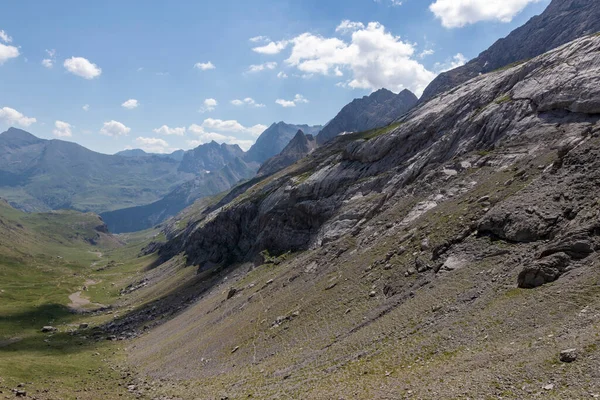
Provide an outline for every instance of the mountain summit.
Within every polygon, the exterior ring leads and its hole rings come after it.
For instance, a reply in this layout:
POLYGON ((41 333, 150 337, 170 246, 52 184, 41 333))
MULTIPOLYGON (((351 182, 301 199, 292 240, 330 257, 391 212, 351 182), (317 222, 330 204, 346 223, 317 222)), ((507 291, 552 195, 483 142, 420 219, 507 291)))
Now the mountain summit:
POLYGON ((407 112, 417 103, 418 99, 413 93, 408 90, 404 90, 397 95, 386 89, 380 89, 367 96, 360 99, 355 99, 341 110, 334 119, 329 122, 317 136, 317 143, 320 145, 330 140, 339 134, 345 132, 359 132, 381 127, 389 124, 407 112))
POLYGON ((600 5, 599 1, 581 0, 553 0, 543 13, 530 19, 526 24, 510 33, 506 38, 499 40, 488 49, 465 65, 441 74, 426 88, 420 101, 424 102, 443 92, 451 89, 483 73, 487 73, 510 64, 532 58, 584 35, 600 31, 600 5))

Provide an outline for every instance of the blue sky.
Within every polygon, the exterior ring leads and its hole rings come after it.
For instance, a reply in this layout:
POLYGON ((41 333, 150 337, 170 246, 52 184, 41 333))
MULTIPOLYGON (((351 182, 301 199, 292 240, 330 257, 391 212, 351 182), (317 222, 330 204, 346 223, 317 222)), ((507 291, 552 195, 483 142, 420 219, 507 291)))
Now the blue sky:
POLYGON ((383 86, 397 92, 405 87, 419 93, 437 73, 472 58, 546 7, 550 0, 320 0, 122 1, 106 0, 102 2, 6 0, 0 18, 0 131, 14 125, 41 137, 74 141, 99 152, 113 153, 130 147, 165 153, 179 148, 187 149, 214 139, 248 148, 266 126, 281 120, 291 123, 325 124, 348 102, 383 86))

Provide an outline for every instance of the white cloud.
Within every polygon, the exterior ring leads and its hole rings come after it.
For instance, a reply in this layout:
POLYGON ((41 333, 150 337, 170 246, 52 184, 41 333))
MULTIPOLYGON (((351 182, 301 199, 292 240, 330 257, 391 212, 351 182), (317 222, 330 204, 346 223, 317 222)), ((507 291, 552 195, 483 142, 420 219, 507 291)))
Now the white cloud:
POLYGON ((101 75, 102 71, 101 68, 82 57, 71 57, 70 59, 66 59, 63 64, 67 71, 77 76, 87 79, 93 79, 101 75))
POLYGON ((218 104, 217 100, 216 100, 212 98, 209 98, 204 100, 203 105, 200 109, 199 112, 203 113, 210 112, 214 111, 216 107, 218 104))
POLYGON ((11 43, 12 41, 12 37, 9 36, 4 30, 0 30, 0 40, 4 41, 6 43, 11 43))
POLYGON ((258 47, 251 49, 255 52, 262 54, 274 55, 279 53, 283 50, 288 46, 289 42, 284 40, 285 41, 271 42, 266 45, 258 47))
POLYGON ((277 99, 275 102, 285 108, 294 107, 299 104, 304 103, 309 103, 309 101, 303 96, 299 94, 296 94, 293 100, 289 100, 277 99))
POLYGON ((288 76, 285 72, 281 71, 277 74, 277 78, 284 79, 288 78, 288 76))
POLYGON ((153 132, 164 135, 173 135, 182 136, 186 133, 186 128, 184 127, 179 127, 171 128, 166 125, 164 125, 159 128, 153 129, 153 132))
POLYGON ((342 30, 352 27, 353 31, 349 42, 335 37, 327 38, 309 33, 302 34, 291 40, 292 44, 291 55, 285 60, 286 64, 295 67, 305 75, 318 74, 329 76, 341 76, 347 70, 352 77, 345 83, 348 87, 374 90, 384 87, 394 91, 400 91, 407 88, 420 95, 424 89, 435 76, 433 72, 429 71, 415 59, 415 45, 411 43, 402 41, 400 37, 392 35, 380 23, 372 22, 361 28, 361 22, 344 21, 337 27, 342 30))
POLYGON ((269 38, 265 36, 256 36, 249 39, 249 40, 254 43, 263 42, 268 42, 269 40, 269 38))
POLYGON ((105 122, 103 126, 100 131, 101 134, 113 137, 126 136, 132 129, 117 121, 112 120, 108 122, 105 122))
POLYGON ((509 22, 529 4, 538 2, 541 0, 437 0, 429 6, 430 11, 439 19, 444 27, 449 28, 456 28, 482 21, 498 21, 506 23, 509 22))
POLYGON ((120 105, 124 108, 131 110, 136 108, 140 105, 139 104, 138 100, 134 99, 130 99, 126 101, 120 105))
POLYGON ((189 131, 195 134, 200 139, 186 141, 190 147, 194 147, 214 141, 220 143, 224 143, 233 145, 235 144, 239 145, 242 149, 246 151, 254 144, 255 140, 241 139, 234 136, 228 135, 212 132, 208 132, 201 126, 194 124, 189 127, 189 131))
POLYGON ((219 131, 223 132, 246 133, 256 136, 260 135, 263 131, 267 129, 267 126, 261 124, 255 125, 251 127, 246 127, 241 124, 235 120, 224 120, 208 118, 203 122, 202 127, 206 129, 219 131))
POLYGON ((19 125, 23 127, 28 127, 34 123, 37 122, 36 118, 27 117, 22 114, 16 110, 9 107, 0 108, 0 120, 2 120, 6 123, 10 125, 19 125))
POLYGON ((157 138, 141 137, 137 137, 135 140, 136 145, 143 150, 149 153, 160 153, 158 154, 168 153, 172 151, 169 147, 169 144, 165 140, 157 138))
POLYGON ((258 108, 262 108, 266 106, 265 105, 260 103, 258 103, 253 99, 249 97, 246 98, 242 100, 238 99, 231 100, 231 104, 235 106, 241 106, 246 105, 250 107, 258 108))
POLYGON ((87 112, 88 110, 89 112, 90 106, 89 104, 85 104, 82 108, 83 110, 87 112))
POLYGON ((253 72, 258 72, 266 70, 272 70, 276 68, 278 64, 276 63, 278 62, 267 62, 267 63, 255 65, 250 65, 248 72, 255 73, 253 72))
POLYGON ((468 60, 466 58, 462 53, 458 53, 450 59, 443 63, 436 63, 434 67, 437 73, 442 73, 459 67, 467 63, 468 60))
POLYGON ((209 61, 205 63, 203 63, 199 62, 194 65, 194 68, 199 69, 203 71, 212 70, 212 69, 216 69, 215 65, 211 62, 209 61))
POLYGON ((425 49, 419 54, 419 58, 424 58, 428 56, 432 55, 436 52, 432 49, 425 49))
POLYGON ((355 22, 348 20, 343 20, 337 28, 336 26, 336 32, 344 32, 342 33, 357 31, 355 30, 363 29, 365 28, 364 24, 360 22, 355 22))
POLYGON ((14 58, 18 57, 20 54, 19 50, 17 47, 6 45, 0 43, 0 65, 1 65, 8 60, 14 58))
POLYGON ((51 50, 45 49, 46 52, 48 55, 50 57, 42 60, 42 65, 47 68, 52 68, 56 59, 55 54, 56 56, 56 50, 54 49, 49 49, 51 50))
POLYGON ((72 127, 69 123, 62 121, 57 120, 56 122, 55 120, 55 128, 52 132, 54 136, 59 137, 72 137, 72 127))

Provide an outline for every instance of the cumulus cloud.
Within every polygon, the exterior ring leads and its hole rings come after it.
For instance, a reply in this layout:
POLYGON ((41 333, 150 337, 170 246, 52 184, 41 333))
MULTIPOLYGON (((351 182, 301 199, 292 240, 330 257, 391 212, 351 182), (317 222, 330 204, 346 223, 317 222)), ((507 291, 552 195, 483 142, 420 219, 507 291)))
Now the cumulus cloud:
POLYGON ((336 26, 336 32, 344 32, 342 33, 350 32, 365 28, 364 24, 360 22, 355 22, 348 20, 343 20, 337 28, 336 26))
POLYGON ((52 132, 54 136, 59 137, 72 137, 72 127, 69 123, 62 121, 57 120, 56 122, 55 120, 55 128, 52 132))
POLYGON ((11 43, 12 41, 12 37, 9 36, 4 30, 0 30, 0 40, 4 41, 6 43, 11 43))
POLYGON ((65 60, 63 64, 66 70, 71 73, 77 76, 87 79, 93 79, 101 75, 102 71, 100 67, 86 59, 82 57, 72 57, 65 60))
POLYGON ((256 47, 252 49, 253 51, 261 54, 274 55, 279 53, 287 47, 289 43, 288 41, 279 41, 277 42, 271 42, 266 45, 258 47, 256 47))
POLYGON ((169 148, 169 144, 165 140, 157 138, 143 137, 137 137, 135 140, 136 145, 143 150, 149 153, 160 153, 158 154, 168 153, 173 150, 169 148))
POLYGON ((88 110, 89 112, 90 106, 89 104, 84 104, 86 105, 82 106, 82 109, 87 112, 88 110))
POLYGON ((255 136, 259 136, 263 131, 267 129, 267 125, 258 124, 251 127, 246 127, 242 125, 242 124, 235 120, 225 120, 209 118, 204 120, 202 127, 209 130, 215 130, 223 132, 246 133, 255 136))
POLYGON ((436 72, 441 73, 457 68, 467 63, 468 60, 466 58, 462 53, 458 53, 454 56, 448 60, 444 63, 436 63, 435 68, 436 72))
POLYGON ((430 11, 439 19, 444 27, 449 28, 457 28, 483 21, 498 21, 506 23, 511 21, 518 14, 529 4, 538 2, 541 0, 437 0, 429 6, 430 11))
POLYGON ((258 103, 253 99, 249 97, 246 98, 242 100, 238 99, 231 100, 231 104, 235 106, 241 106, 246 105, 250 107, 259 108, 265 107, 265 105, 260 103, 258 103))
POLYGON ((3 45, 5 44, 0 43, 0 65, 5 64, 3 63, 13 58, 17 58, 20 54, 19 50, 17 47, 8 45, 3 45))
POLYGON ((131 110, 136 108, 140 105, 139 104, 138 100, 134 99, 130 99, 126 101, 120 105, 124 108, 131 110))
POLYGON ((294 107, 299 104, 304 103, 309 103, 309 101, 303 96, 299 94, 296 94, 293 100, 291 100, 277 99, 275 102, 285 108, 294 107))
POLYGON ((37 121, 36 118, 28 117, 24 116, 23 114, 12 108, 8 107, 4 107, 0 109, 0 120, 4 121, 6 124, 13 125, 18 125, 24 127, 28 127, 37 121))
POLYGON ((204 100, 203 105, 200 109, 199 112, 203 113, 210 112, 214 111, 216 107, 218 104, 217 100, 216 100, 212 98, 209 98, 204 100))
POLYGON ((105 122, 102 127, 100 131, 101 134, 113 137, 126 136, 132 129, 117 121, 111 120, 112 121, 105 122))
POLYGON ((186 128, 184 127, 177 127, 171 128, 166 125, 164 125, 159 128, 153 129, 153 132, 164 135, 173 135, 182 136, 186 133, 186 128))
POLYGON ((194 124, 189 127, 189 131, 195 134, 199 138, 196 140, 192 140, 186 141, 190 147, 194 147, 214 141, 220 143, 224 143, 233 145, 236 144, 241 148, 246 151, 254 144, 254 140, 243 139, 233 136, 214 132, 210 132, 206 131, 204 127, 199 125, 194 124))
POLYGON ((278 62, 267 62, 267 63, 255 65, 250 65, 249 69, 248 67, 248 72, 252 73, 259 72, 266 70, 272 70, 276 68, 278 64, 276 63, 278 62))
POLYGON ((350 34, 349 41, 334 37, 325 37, 308 33, 304 33, 290 40, 291 53, 284 63, 298 69, 305 78, 316 74, 341 77, 347 74, 350 78, 342 84, 347 87, 374 90, 384 87, 394 91, 400 91, 407 88, 420 95, 429 82, 435 77, 435 73, 428 70, 416 60, 415 45, 405 41, 387 31, 383 25, 377 22, 365 24, 344 19, 337 27, 336 31, 350 34))
POLYGON ((281 71, 277 74, 277 78, 284 79, 288 78, 288 76, 285 72, 281 71))
POLYGON ((209 70, 216 69, 216 67, 212 62, 208 61, 209 62, 203 63, 199 62, 194 65, 194 68, 199 69, 203 71, 205 71, 209 70))

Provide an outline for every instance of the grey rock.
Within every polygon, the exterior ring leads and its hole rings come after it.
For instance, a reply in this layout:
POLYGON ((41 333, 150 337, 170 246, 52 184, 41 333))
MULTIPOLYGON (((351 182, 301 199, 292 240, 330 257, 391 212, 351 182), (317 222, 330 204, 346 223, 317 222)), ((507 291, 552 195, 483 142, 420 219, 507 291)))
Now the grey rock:
POLYGON ((388 125, 407 112, 417 103, 417 97, 410 91, 404 90, 397 95, 386 89, 381 89, 360 99, 356 99, 342 109, 335 118, 330 121, 317 136, 317 143, 320 145, 332 139, 341 133, 346 132, 358 132, 367 131, 376 128, 383 127, 388 125))
POLYGON ((571 260, 569 256, 564 253, 557 253, 537 261, 530 266, 524 268, 519 275, 518 280, 518 286, 521 288, 535 288, 554 281, 557 280, 569 264, 571 260))
POLYGON ((539 16, 535 16, 524 25, 511 32, 506 38, 498 40, 495 44, 465 65, 441 74, 428 85, 419 101, 425 102, 445 91, 450 90, 471 79, 517 62, 530 59, 571 41, 581 36, 591 34, 600 31, 600 10, 596 0, 553 0, 544 12, 539 16))
POLYGON ((560 361, 566 363, 571 363, 577 360, 578 355, 577 353, 577 349, 573 348, 574 349, 569 349, 561 351, 560 354, 560 361))
POLYGON ((263 176, 270 175, 287 167, 293 164, 307 155, 313 152, 316 148, 316 141, 314 136, 305 134, 300 129, 294 137, 282 151, 282 152, 266 161, 260 168, 258 171, 258 176, 263 176))
POLYGON ((58 331, 59 330, 55 327, 51 326, 44 326, 41 330, 42 333, 50 333, 58 331))

